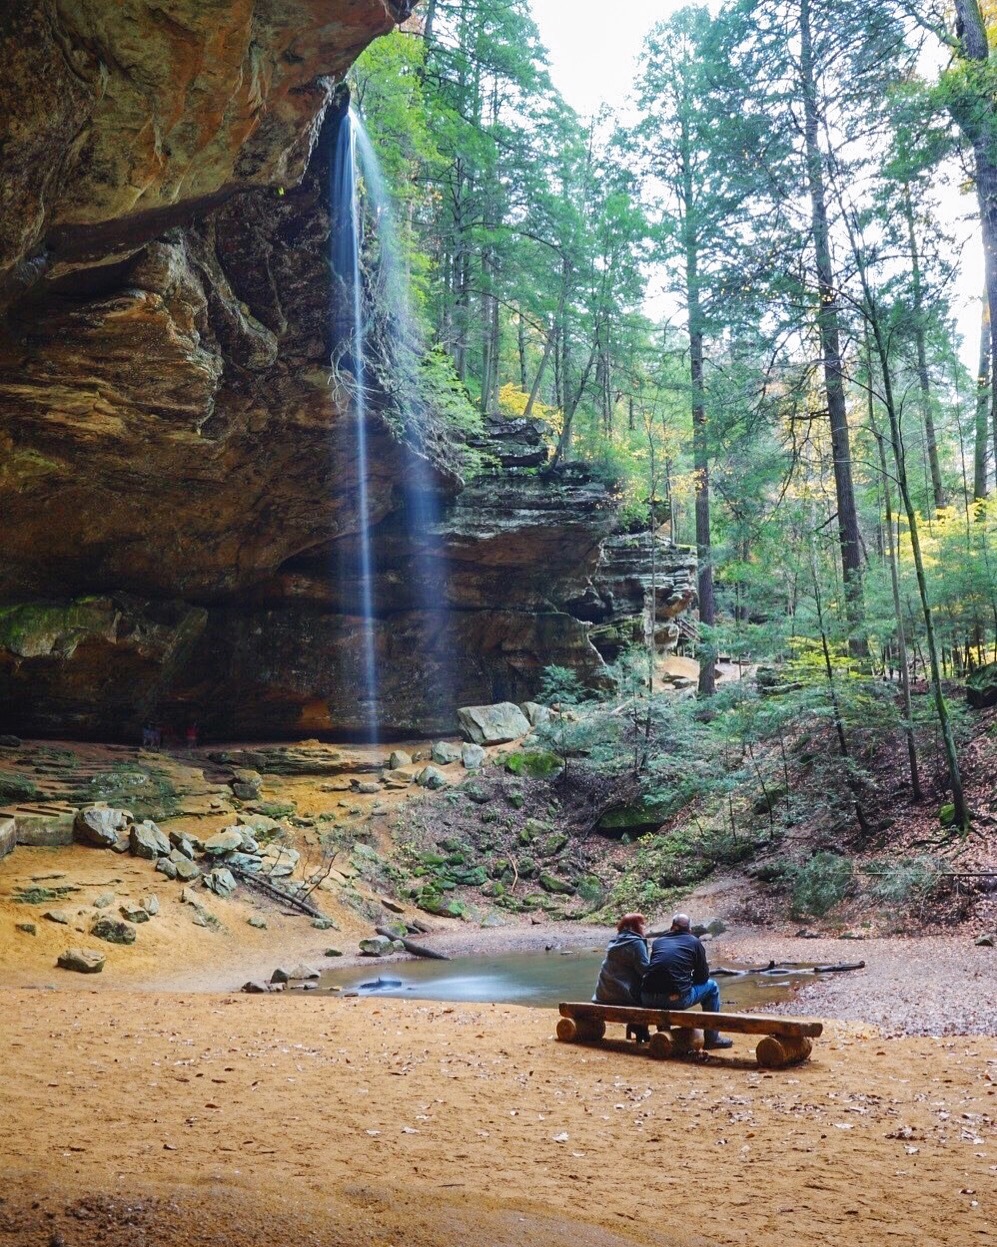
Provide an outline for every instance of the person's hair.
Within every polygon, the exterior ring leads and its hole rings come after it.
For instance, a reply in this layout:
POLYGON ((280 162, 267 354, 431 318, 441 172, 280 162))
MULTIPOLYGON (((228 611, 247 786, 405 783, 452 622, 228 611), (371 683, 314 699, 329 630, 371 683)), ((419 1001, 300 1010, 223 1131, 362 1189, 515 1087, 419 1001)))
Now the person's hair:
POLYGON ((688 931, 691 927, 691 922, 689 916, 683 913, 678 913, 673 916, 671 925, 673 930, 688 931))
POLYGON ((629 913, 622 916, 617 923, 617 932, 622 933, 629 931, 639 933, 640 929, 646 925, 646 919, 644 915, 639 913, 629 913))

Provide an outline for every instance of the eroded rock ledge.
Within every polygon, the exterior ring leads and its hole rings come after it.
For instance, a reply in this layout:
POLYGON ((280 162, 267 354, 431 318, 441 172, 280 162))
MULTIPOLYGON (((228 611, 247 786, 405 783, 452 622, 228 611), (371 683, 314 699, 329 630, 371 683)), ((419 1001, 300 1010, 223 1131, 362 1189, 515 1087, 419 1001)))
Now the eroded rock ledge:
MULTIPOLYGON (((6 76, 0 87, 0 117, 9 118, 0 183, 0 277, 8 309, 0 337, 0 730, 56 736, 136 737, 144 721, 197 722, 206 736, 352 735, 362 727, 355 548, 358 528, 355 429, 330 369, 337 294, 327 260, 334 221, 327 192, 338 78, 367 42, 409 11, 407 0, 286 0, 222 4, 15 0, 0 28, 6 76)), ((593 677, 627 640, 644 636, 653 588, 659 643, 670 639, 671 618, 693 601, 692 557, 650 537, 621 534, 612 493, 576 468, 544 480, 545 446, 533 422, 494 422, 487 439, 502 468, 458 493, 456 481, 431 470, 421 486, 436 495, 429 527, 411 523, 411 458, 374 411, 367 430, 381 720, 390 735, 452 730, 456 705, 531 697, 543 666, 559 662, 593 677)))

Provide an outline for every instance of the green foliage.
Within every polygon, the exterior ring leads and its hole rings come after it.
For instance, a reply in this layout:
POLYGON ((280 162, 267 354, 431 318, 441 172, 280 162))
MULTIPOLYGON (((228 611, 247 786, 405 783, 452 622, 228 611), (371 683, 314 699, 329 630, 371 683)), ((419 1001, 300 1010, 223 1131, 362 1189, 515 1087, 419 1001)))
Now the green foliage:
POLYGON ((875 899, 891 905, 906 906, 926 899, 938 888, 942 874, 942 863, 937 859, 928 855, 911 858, 885 859, 865 867, 865 872, 873 878, 868 890, 875 899))
POLYGON ((39 795, 39 791, 34 781, 22 775, 14 773, 0 773, 0 804, 14 804, 19 802, 36 800, 39 795))
POLYGON ((846 858, 832 852, 822 851, 816 853, 806 862, 793 868, 791 874, 791 911, 794 917, 812 916, 822 917, 847 896, 853 885, 854 873, 852 863, 846 858))
POLYGON ((518 776, 526 775, 535 779, 547 779, 558 773, 563 767, 563 762, 560 756, 550 751, 537 750, 510 753, 504 760, 505 769, 512 774, 518 776))

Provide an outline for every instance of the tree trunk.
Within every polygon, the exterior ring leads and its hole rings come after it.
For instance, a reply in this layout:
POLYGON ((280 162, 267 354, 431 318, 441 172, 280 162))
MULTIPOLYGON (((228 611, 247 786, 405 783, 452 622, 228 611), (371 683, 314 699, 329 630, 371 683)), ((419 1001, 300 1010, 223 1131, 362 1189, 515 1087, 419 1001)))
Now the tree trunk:
POLYGON ((940 509, 947 505, 941 478, 936 436, 931 405, 931 395, 926 350, 922 283, 913 209, 909 185, 904 186, 903 200, 911 257, 914 310, 915 316, 914 322, 918 376, 925 436, 925 444, 935 508, 940 509))
MULTIPOLYGON (((976 384, 974 467, 974 498, 978 500, 987 497, 988 488, 987 460, 990 407, 990 362, 991 340, 989 307, 985 291, 982 302, 979 361, 976 384)), ((994 427, 995 462, 997 462, 997 423, 994 427)))
POLYGON ((832 446, 839 538, 848 622, 853 634, 849 645, 853 653, 867 653, 866 643, 857 635, 863 623, 861 552, 854 490, 840 343, 839 304, 831 258, 822 152, 819 145, 819 119, 810 16, 810 0, 800 0, 801 78, 804 108, 806 161, 817 274, 819 307, 818 323, 832 446))

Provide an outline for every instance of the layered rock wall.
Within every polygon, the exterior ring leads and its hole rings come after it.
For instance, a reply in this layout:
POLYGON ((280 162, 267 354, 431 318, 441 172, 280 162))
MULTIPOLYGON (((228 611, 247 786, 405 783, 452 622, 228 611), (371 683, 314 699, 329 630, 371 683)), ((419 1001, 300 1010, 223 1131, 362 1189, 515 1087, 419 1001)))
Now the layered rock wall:
MULTIPOLYGON (((15 0, 0 19, 0 160, 0 287, 6 307, 0 346, 0 731, 133 739, 149 719, 178 727, 195 720, 213 737, 356 733, 361 727, 356 424, 330 363, 339 290, 330 272, 329 162, 339 98, 334 84, 365 43, 408 12, 407 0, 176 0, 154 5, 132 0, 15 0)), ((547 457, 542 431, 531 421, 494 424, 485 440, 503 468, 466 489, 431 467, 416 475, 433 497, 432 522, 412 518, 412 457, 373 409, 367 426, 380 720, 396 736, 449 730, 458 704, 530 697, 546 664, 571 665, 594 679, 623 644, 646 634, 653 595, 658 623, 691 604, 694 586, 689 556, 650 538, 619 535, 614 500, 604 487, 573 470, 549 480, 528 473, 547 457)))

